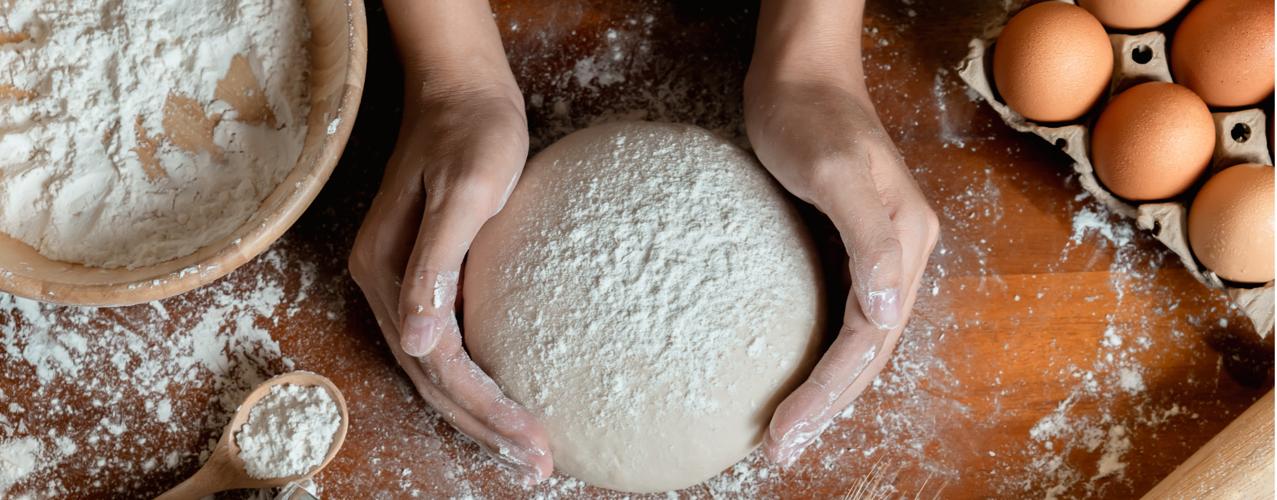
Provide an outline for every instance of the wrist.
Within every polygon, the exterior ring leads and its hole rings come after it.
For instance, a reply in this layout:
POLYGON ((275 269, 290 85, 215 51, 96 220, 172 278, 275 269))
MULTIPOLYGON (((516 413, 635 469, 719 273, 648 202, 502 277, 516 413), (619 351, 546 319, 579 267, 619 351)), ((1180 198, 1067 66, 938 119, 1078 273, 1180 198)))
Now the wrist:
POLYGON ((761 60, 756 57, 751 63, 744 82, 744 92, 747 97, 759 97, 777 89, 795 85, 833 88, 865 101, 870 99, 865 79, 858 59, 850 62, 837 62, 829 61, 824 63, 802 60, 761 60))
POLYGON ((837 70, 828 66, 821 68, 802 63, 798 64, 777 63, 770 61, 760 61, 756 59, 752 63, 746 76, 743 89, 747 115, 755 108, 759 106, 767 107, 788 96, 797 94, 802 95, 816 92, 820 95, 836 94, 850 97, 863 109, 870 112, 876 112, 858 64, 855 69, 845 68, 837 70))
POLYGON ((522 95, 504 58, 497 61, 484 61, 478 58, 467 61, 418 60, 409 62, 405 60, 404 71, 404 90, 405 100, 409 103, 418 103, 479 97, 490 98, 504 97, 517 102, 519 109, 523 108, 522 95))
POLYGON ((492 12, 487 0, 452 0, 446 1, 386 0, 384 4, 404 70, 405 100, 407 105, 451 100, 459 96, 507 97, 518 102, 519 110, 523 107, 521 95, 512 75, 492 12))
POLYGON ((768 87, 777 82, 800 82, 833 85, 850 92, 867 95, 861 58, 861 48, 863 0, 830 1, 826 0, 763 0, 756 42, 746 82, 746 88, 768 87))

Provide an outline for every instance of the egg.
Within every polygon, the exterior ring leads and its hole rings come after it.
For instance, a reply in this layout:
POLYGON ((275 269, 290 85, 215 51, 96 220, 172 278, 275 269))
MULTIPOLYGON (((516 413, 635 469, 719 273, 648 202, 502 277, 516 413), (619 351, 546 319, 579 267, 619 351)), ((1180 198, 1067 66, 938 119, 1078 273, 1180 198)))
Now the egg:
POLYGON ((1112 28, 1126 30, 1149 29, 1162 25, 1169 21, 1182 10, 1188 4, 1190 0, 1078 0, 1078 5, 1088 10, 1104 25, 1112 28))
POLYGON ((1246 283, 1265 283, 1274 279, 1274 171, 1272 166, 1252 164, 1232 166, 1216 174, 1205 183, 1190 207, 1188 223, 1189 242, 1193 252, 1202 263, 1220 277, 1227 280, 1246 283))
POLYGON ((1215 128, 1209 108, 1190 90, 1177 84, 1162 82, 1148 82, 1133 87, 1117 95, 1106 105, 1092 130, 1091 145, 1091 158, 1096 175, 1106 188, 1118 196, 1135 201, 1159 200, 1174 197, 1189 188, 1204 171, 1211 160, 1215 143, 1215 128))
POLYGON ((1207 104, 1218 107, 1234 107, 1254 105, 1274 91, 1274 4, 1272 0, 1204 0, 1185 17, 1171 41, 1171 67, 1175 80, 1198 93, 1207 104))
POLYGON ((993 67, 996 88, 1009 107, 1030 120, 1042 122, 1060 122, 1076 120, 1086 113, 1103 95, 1110 81, 1114 65, 1113 50, 1102 25, 1085 9, 1062 2, 1051 1, 1033 5, 1016 14, 1005 26, 995 45, 993 67))

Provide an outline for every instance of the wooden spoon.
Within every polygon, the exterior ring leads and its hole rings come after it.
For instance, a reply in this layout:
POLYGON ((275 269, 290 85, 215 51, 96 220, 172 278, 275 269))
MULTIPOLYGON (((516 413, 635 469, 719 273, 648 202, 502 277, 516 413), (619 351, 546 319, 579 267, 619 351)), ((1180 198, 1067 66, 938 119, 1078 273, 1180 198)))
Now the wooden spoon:
POLYGON ((340 390, 326 377, 308 371, 296 371, 276 376, 264 382, 252 390, 238 408, 208 460, 194 475, 158 497, 157 500, 176 500, 197 499, 222 491, 234 489, 278 487, 313 475, 329 464, 342 446, 348 427, 349 418, 346 403, 340 390), (304 386, 320 386, 326 389, 338 407, 341 418, 341 423, 333 438, 332 444, 322 463, 308 473, 280 478, 259 479, 249 476, 234 436, 247 420, 251 410, 258 401, 268 394, 271 387, 285 384, 304 386))

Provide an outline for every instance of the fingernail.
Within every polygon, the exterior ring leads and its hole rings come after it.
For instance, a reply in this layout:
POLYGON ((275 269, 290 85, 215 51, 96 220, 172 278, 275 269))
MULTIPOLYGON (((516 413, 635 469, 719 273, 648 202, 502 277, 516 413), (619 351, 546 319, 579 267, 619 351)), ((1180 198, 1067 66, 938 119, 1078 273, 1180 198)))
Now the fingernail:
POLYGON ((439 336, 440 322, 436 317, 417 314, 409 314, 405 319, 401 346, 405 352, 411 356, 418 357, 427 355, 434 347, 439 336))
MULTIPOLYGON (((502 442, 496 450, 483 447, 494 460, 499 467, 515 477, 518 482, 526 487, 534 486, 545 479, 537 467, 517 456, 514 450, 508 446, 508 443, 502 442)), ((530 452, 528 449, 523 452, 530 452)))
POLYGON ((518 483, 525 487, 532 487, 538 484, 544 480, 541 476, 540 472, 534 467, 497 462, 501 464, 501 468, 504 469, 515 478, 518 483))
POLYGON ((809 421, 801 421, 793 426, 779 441, 777 452, 777 461, 783 467, 789 467, 796 461, 819 433, 819 428, 809 421))
POLYGON ((895 288, 870 292, 868 296, 867 312, 868 319, 881 329, 891 329, 899 326, 901 319, 901 306, 899 294, 895 288))
POLYGON ((525 486, 530 487, 540 483, 543 479, 538 469, 532 468, 531 470, 525 471, 520 477, 521 483, 525 486))

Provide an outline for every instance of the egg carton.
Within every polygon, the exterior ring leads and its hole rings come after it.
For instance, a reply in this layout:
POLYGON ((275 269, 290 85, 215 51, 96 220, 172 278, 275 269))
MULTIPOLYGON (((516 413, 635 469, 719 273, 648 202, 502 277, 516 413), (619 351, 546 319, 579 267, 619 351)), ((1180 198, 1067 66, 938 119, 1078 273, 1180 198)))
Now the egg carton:
MULTIPOLYGON (((1137 84, 1152 81, 1172 82, 1166 51, 1167 39, 1162 32, 1154 31, 1138 34, 1109 34, 1115 60, 1114 74, 1107 94, 1088 115, 1077 122, 1065 124, 1041 124, 1030 121, 1010 108, 998 95, 992 83, 992 48, 1000 31, 1000 27, 970 42, 968 55, 959 68, 960 77, 1014 129, 1036 135, 1056 145, 1074 160, 1073 167, 1083 189, 1113 212, 1135 220, 1139 228, 1148 231, 1176 255, 1195 278, 1208 287, 1224 290, 1232 302, 1246 314, 1261 337, 1266 337, 1274 328, 1274 297, 1273 282, 1254 286, 1238 286, 1223 281, 1195 258, 1188 243, 1187 224, 1188 207, 1202 180, 1187 192, 1169 201, 1134 204, 1116 196, 1104 188, 1097 179, 1089 158, 1090 132, 1099 110, 1111 96, 1137 84)), ((1267 142, 1265 113, 1259 108, 1212 114, 1216 129, 1216 146, 1208 172, 1203 179, 1226 167, 1242 163, 1272 164, 1267 142)))

